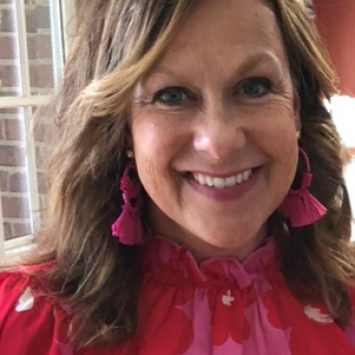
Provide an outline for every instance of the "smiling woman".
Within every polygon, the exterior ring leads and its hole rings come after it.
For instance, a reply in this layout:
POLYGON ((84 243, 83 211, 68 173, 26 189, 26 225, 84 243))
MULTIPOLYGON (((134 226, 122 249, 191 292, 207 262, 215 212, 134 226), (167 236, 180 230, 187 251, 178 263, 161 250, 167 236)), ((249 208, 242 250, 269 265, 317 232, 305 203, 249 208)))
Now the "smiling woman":
POLYGON ((230 354, 334 355, 355 354, 355 318, 353 314, 355 265, 349 242, 351 217, 347 190, 342 176, 341 143, 323 99, 333 96, 335 78, 312 21, 300 2, 293 0, 179 0, 173 1, 157 0, 94 0, 77 4, 78 31, 55 108, 61 138, 49 169, 50 191, 47 224, 37 237, 38 247, 17 269, 0 275, 0 350, 14 355, 31 354, 175 355, 230 354), (14 342, 26 328, 26 337, 14 342))
POLYGON ((298 96, 294 88, 289 70, 287 57, 273 12, 267 2, 245 12, 245 5, 233 0, 222 7, 215 2, 194 6, 182 29, 173 39, 157 62, 135 90, 131 118, 133 149, 140 179, 149 197, 150 220, 157 233, 190 247, 203 258, 222 255, 235 256, 241 261, 263 241, 268 233, 267 218, 277 209, 289 189, 295 174, 297 158, 297 143, 296 130, 300 128, 298 96), (265 26, 258 26, 261 21, 265 26))

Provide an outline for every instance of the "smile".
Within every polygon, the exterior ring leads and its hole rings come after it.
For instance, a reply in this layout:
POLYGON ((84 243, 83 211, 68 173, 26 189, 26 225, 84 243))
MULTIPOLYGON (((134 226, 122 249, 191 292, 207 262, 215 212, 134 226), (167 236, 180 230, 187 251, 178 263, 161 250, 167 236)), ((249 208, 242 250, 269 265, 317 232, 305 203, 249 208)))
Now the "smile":
POLYGON ((225 178, 215 177, 210 176, 201 174, 196 174, 192 173, 192 176, 197 183, 203 186, 207 186, 212 187, 219 189, 224 189, 222 188, 231 187, 240 184, 249 180, 252 175, 252 170, 250 169, 243 172, 225 178))

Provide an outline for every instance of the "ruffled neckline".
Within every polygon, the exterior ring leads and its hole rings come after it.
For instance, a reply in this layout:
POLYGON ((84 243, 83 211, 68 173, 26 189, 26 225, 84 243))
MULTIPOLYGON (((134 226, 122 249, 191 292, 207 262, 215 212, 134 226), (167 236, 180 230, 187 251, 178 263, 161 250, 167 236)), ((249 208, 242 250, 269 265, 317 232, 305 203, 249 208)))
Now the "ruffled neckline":
POLYGON ((189 282, 194 284, 199 287, 208 287, 222 285, 226 285, 235 286, 241 289, 248 287, 268 269, 276 267, 275 256, 275 244, 272 237, 267 238, 264 244, 253 252, 242 263, 231 257, 214 257, 198 263, 190 250, 164 237, 156 236, 148 239, 145 245, 145 262, 144 269, 147 274, 158 278, 160 282, 171 284, 174 283, 189 282))

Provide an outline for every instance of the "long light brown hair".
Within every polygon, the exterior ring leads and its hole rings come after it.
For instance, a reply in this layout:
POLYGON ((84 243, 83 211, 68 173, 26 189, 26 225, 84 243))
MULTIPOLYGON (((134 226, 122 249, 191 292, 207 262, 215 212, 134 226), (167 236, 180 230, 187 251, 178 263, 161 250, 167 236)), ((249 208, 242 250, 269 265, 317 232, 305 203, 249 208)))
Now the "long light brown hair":
MULTIPOLYGON (((122 202, 117 183, 127 162, 125 155, 129 133, 129 109, 132 90, 159 57, 197 0, 98 0, 78 1, 76 5, 78 29, 71 52, 67 61, 62 84, 54 103, 60 141, 49 167, 49 193, 48 216, 46 226, 37 237, 39 248, 30 263, 38 263, 56 260, 54 266, 45 277, 58 298, 75 305, 72 339, 75 345, 81 347, 101 342, 122 343, 134 335, 137 324, 137 307, 142 275, 139 247, 125 247, 112 238, 110 226, 120 213, 122 202)), ((280 267, 292 291, 301 302, 318 300, 325 304, 336 321, 342 326, 348 321, 351 311, 347 290, 352 284, 355 268, 349 244, 351 214, 347 192, 342 175, 341 141, 323 101, 335 93, 335 76, 314 25, 297 0, 269 0, 277 17, 289 59, 291 75, 301 100, 302 137, 299 144, 309 153, 314 179, 311 192, 328 208, 328 214, 314 225, 292 230, 277 212, 271 217, 279 230, 280 237, 276 237, 280 259, 280 267)))

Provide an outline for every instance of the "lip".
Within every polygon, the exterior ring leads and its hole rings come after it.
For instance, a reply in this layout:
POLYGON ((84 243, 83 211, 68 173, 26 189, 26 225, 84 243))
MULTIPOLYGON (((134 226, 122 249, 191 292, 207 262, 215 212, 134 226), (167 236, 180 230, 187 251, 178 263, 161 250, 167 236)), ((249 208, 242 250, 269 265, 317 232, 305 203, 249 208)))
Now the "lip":
MULTIPOLYGON (((252 174, 248 180, 236 185, 228 187, 222 188, 218 188, 210 187, 206 185, 201 185, 193 179, 192 175, 191 175, 184 178, 187 183, 197 192, 204 196, 213 200, 221 202, 237 200, 243 197, 247 193, 252 190, 256 183, 259 175, 263 167, 261 167, 250 169, 252 170, 252 174)), ((220 177, 231 176, 230 174, 226 175, 227 174, 214 174, 212 175, 206 174, 207 176, 216 177, 220 177)), ((245 171, 247 170, 243 170, 238 173, 245 171)), ((199 172, 201 174, 205 173, 199 172)))

